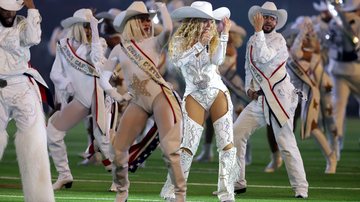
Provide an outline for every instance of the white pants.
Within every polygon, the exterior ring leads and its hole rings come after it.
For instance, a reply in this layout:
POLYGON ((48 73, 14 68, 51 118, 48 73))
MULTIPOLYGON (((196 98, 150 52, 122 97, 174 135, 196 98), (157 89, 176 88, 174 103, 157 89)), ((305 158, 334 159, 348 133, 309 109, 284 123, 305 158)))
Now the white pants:
POLYGON ((45 121, 41 103, 36 83, 31 83, 28 77, 21 75, 5 79, 8 81, 8 85, 4 88, 0 88, 0 160, 7 143, 7 134, 6 130, 8 123, 11 119, 15 119, 17 130, 15 136, 15 142, 17 159, 20 169, 25 202, 50 202, 54 201, 54 195, 51 184, 50 169, 47 147, 47 141, 45 121))
MULTIPOLYGON (((307 182, 302 159, 299 151, 293 131, 293 118, 294 114, 290 114, 291 117, 283 127, 280 127, 272 115, 270 120, 274 131, 276 141, 279 147, 282 157, 284 160, 288 174, 289 180, 292 187, 296 194, 307 194, 308 188, 308 182, 307 182)), ((266 125, 266 121, 262 107, 262 102, 256 100, 249 103, 241 113, 234 124, 234 137, 235 145, 237 148, 237 154, 241 169, 240 170, 240 179, 236 182, 238 183, 237 187, 245 188, 247 186, 245 178, 245 161, 246 145, 248 140, 255 130, 266 125)), ((259 100, 261 100, 260 96, 259 100)))

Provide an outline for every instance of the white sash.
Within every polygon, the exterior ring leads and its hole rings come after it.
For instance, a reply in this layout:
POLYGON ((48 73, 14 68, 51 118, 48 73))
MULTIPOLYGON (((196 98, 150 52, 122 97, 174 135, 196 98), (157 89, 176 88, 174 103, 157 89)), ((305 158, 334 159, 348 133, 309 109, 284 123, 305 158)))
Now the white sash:
POLYGON ((106 135, 106 131, 107 127, 106 128, 105 103, 104 94, 103 90, 99 85, 99 75, 94 66, 87 61, 78 56, 69 43, 69 39, 67 38, 66 43, 61 40, 57 47, 60 52, 71 66, 77 70, 87 75, 94 77, 94 99, 92 103, 92 112, 100 130, 101 130, 103 135, 106 135))
POLYGON ((65 43, 58 42, 57 48, 71 66, 77 70, 82 72, 87 75, 99 77, 98 72, 97 72, 95 67, 91 64, 77 55, 69 43, 69 39, 67 39, 65 43))
POLYGON ((131 40, 131 43, 123 43, 125 44, 120 43, 121 47, 123 51, 129 58, 129 59, 133 62, 157 83, 170 89, 171 89, 167 82, 166 82, 158 71, 153 61, 139 48, 135 42, 135 41, 131 40))
POLYGON ((285 124, 290 117, 289 116, 280 102, 273 90, 274 84, 275 84, 283 79, 286 75, 280 75, 277 71, 281 68, 285 68, 285 61, 277 68, 269 78, 265 76, 265 75, 255 64, 252 59, 252 52, 253 48, 251 45, 250 50, 249 58, 250 64, 250 71, 253 76, 253 78, 260 86, 265 95, 265 99, 267 104, 275 118, 281 127, 285 124))

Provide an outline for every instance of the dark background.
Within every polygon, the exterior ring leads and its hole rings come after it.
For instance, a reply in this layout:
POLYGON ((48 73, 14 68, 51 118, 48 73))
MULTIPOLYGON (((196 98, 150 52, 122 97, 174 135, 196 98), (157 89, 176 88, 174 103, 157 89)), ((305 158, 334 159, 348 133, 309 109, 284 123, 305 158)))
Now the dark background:
MULTIPOLYGON (((47 44, 50 38, 53 29, 58 26, 61 20, 71 16, 77 9, 84 8, 95 8, 97 12, 106 11, 110 8, 117 8, 124 11, 133 1, 127 0, 34 0, 36 6, 39 10, 42 16, 42 41, 39 45, 32 48, 32 57, 31 62, 40 72, 51 88, 52 85, 48 77, 54 58, 49 55, 47 48, 47 44)), ((244 27, 248 34, 248 37, 253 34, 253 29, 248 20, 247 14, 250 7, 254 5, 258 5, 260 6, 266 1, 262 0, 212 0, 213 8, 215 9, 222 6, 225 6, 229 8, 231 12, 231 19, 235 21, 238 25, 244 27)), ((280 10, 280 8, 287 10, 288 14, 288 22, 291 22, 295 20, 297 16, 304 15, 310 16, 318 14, 313 8, 313 2, 318 2, 321 0, 274 0, 274 2, 280 10)), ((241 75, 244 76, 242 64, 244 64, 245 48, 244 44, 238 51, 238 68, 241 75)), ((357 114, 357 105, 352 98, 349 105, 349 113, 353 115, 357 114)), ((25 15, 25 8, 19 13, 25 15)))

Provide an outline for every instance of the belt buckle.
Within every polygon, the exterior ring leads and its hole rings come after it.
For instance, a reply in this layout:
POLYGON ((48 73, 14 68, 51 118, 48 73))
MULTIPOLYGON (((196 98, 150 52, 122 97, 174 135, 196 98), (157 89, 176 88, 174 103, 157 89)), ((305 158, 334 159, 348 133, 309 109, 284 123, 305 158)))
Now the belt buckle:
POLYGON ((7 81, 2 79, 0 79, 0 88, 3 88, 7 86, 7 81))

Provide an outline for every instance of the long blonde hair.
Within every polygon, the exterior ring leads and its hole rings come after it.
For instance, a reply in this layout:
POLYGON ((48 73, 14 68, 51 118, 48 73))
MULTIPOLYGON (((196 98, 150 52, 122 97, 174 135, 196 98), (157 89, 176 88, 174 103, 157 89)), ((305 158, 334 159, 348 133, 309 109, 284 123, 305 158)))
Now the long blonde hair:
POLYGON ((73 38, 77 41, 82 43, 83 44, 87 44, 91 42, 87 38, 85 30, 83 26, 83 23, 76 23, 68 28, 67 37, 68 38, 73 38))
MULTIPOLYGON (((181 24, 172 37, 170 41, 168 50, 169 56, 173 59, 180 55, 185 51, 189 49, 200 40, 201 34, 203 31, 203 23, 204 19, 196 18, 188 18, 183 20, 181 24), (179 45, 179 39, 181 39, 181 43, 179 45)), ((213 21, 212 19, 210 31, 213 37, 210 41, 209 51, 212 56, 216 49, 219 42, 219 37, 216 26, 214 19, 213 21)))
MULTIPOLYGON (((141 24, 141 20, 135 16, 127 20, 127 21, 121 34, 121 40, 124 41, 128 41, 132 39, 136 41, 137 42, 142 40, 145 38, 143 34, 145 32, 142 27, 141 24)), ((153 34, 153 29, 151 35, 152 36, 153 34)))

